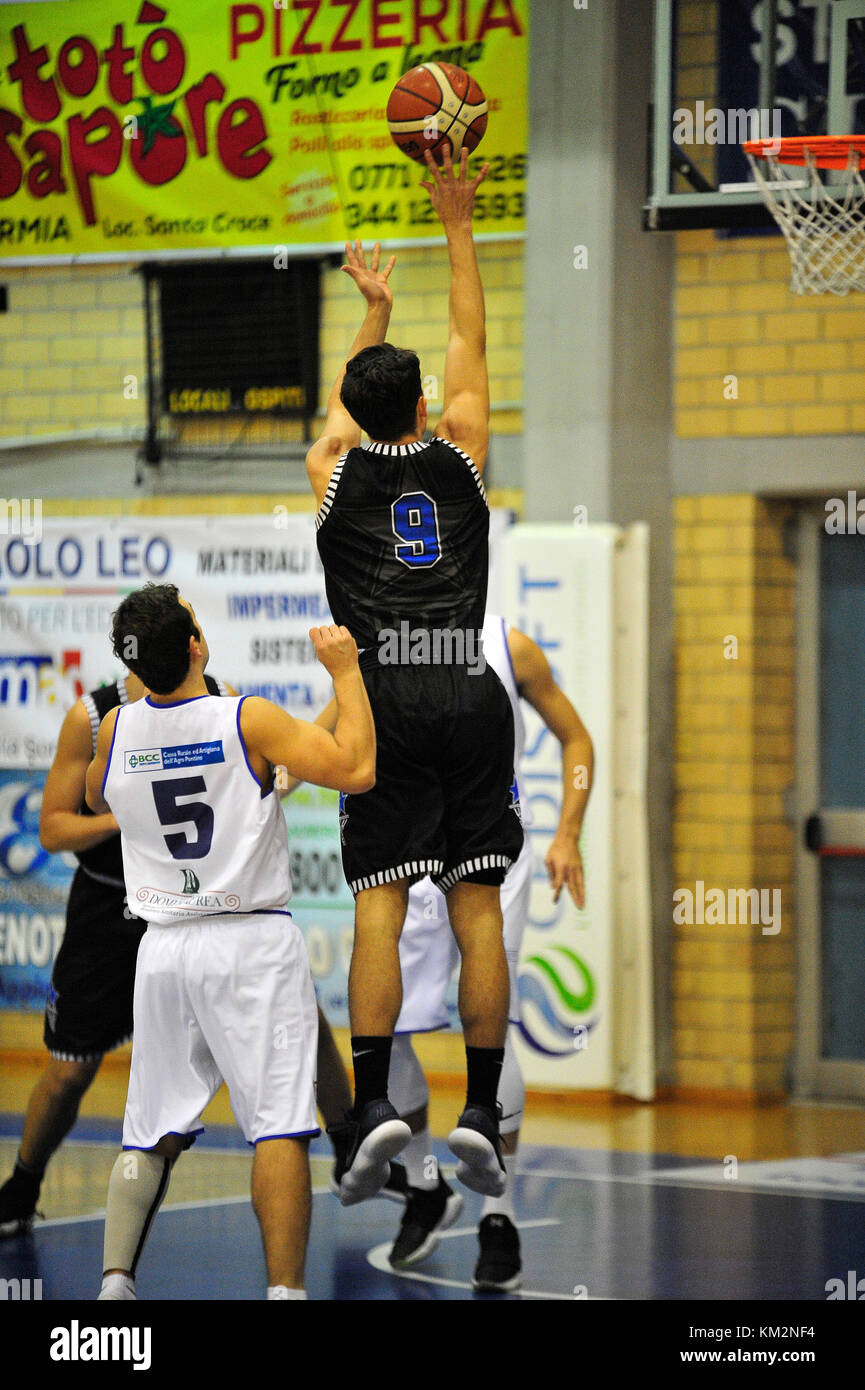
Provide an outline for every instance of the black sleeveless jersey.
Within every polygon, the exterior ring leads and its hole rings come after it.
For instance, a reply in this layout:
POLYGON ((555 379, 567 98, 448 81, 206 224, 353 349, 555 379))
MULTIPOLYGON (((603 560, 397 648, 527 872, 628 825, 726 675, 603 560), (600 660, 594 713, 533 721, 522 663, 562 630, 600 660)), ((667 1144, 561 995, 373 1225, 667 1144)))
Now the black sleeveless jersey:
MULTIPOLYGON (((80 866, 91 878, 117 888, 124 888, 124 877, 120 834, 117 833, 94 847, 76 853, 80 866)), ((81 700, 90 718, 92 738, 92 753, 95 757, 98 731, 102 720, 110 710, 128 702, 125 678, 121 677, 119 681, 92 691, 82 696, 81 700)), ((227 691, 224 685, 214 677, 205 674, 205 682, 211 695, 226 695, 227 691)), ((83 800, 78 812, 85 816, 94 815, 83 800)))
POLYGON ((378 443, 352 449, 337 462, 316 520, 318 549, 324 570, 327 596, 334 622, 348 628, 360 648, 375 646, 382 629, 398 631, 405 620, 412 628, 482 630, 484 619, 488 577, 489 510, 481 478, 469 456, 449 442, 436 437, 426 444, 419 441, 401 445, 378 443))

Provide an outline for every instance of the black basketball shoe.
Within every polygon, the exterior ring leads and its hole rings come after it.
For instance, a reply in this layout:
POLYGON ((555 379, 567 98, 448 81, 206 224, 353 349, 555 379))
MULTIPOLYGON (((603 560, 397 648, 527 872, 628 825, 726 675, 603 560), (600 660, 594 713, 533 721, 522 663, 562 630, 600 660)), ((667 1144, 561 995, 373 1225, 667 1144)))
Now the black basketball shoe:
POLYGON ((409 1268, 431 1255, 439 1243, 439 1233, 449 1228, 458 1217, 463 1207, 463 1198, 450 1187, 440 1174, 438 1186, 430 1190, 408 1187, 408 1198, 399 1233, 389 1255, 390 1264, 396 1269, 409 1268))
MULTIPOLYGON (((334 1151, 334 1162, 330 1179, 330 1188, 335 1195, 340 1196, 340 1184, 346 1169, 354 1132, 354 1122, 346 1122, 328 1128, 327 1133, 332 1143, 334 1151)), ((403 1164, 390 1161, 388 1179, 377 1195, 405 1207, 408 1194, 408 1187, 406 1171, 403 1164)))
POLYGON ((345 1206, 352 1205, 376 1195, 388 1181, 390 1174, 390 1160, 408 1144, 411 1138, 411 1130, 387 1099, 368 1102, 358 1118, 350 1111, 345 1120, 350 1129, 347 1155, 339 1186, 340 1203, 345 1206))
POLYGON ((467 1187, 486 1196, 499 1197, 505 1190, 506 1174, 501 1155, 497 1112, 483 1106, 473 1105, 466 1107, 459 1118, 457 1126, 448 1137, 448 1145, 459 1161, 455 1175, 467 1187))
POLYGON ((481 1221, 479 1229, 480 1253, 473 1279, 473 1288, 478 1291, 509 1292, 518 1289, 521 1284, 521 1260, 519 1235, 516 1228, 507 1216, 499 1214, 490 1214, 481 1221))
POLYGON ((0 1238, 6 1238, 28 1233, 37 1214, 36 1207, 42 1181, 42 1177, 28 1173, 16 1164, 13 1174, 0 1188, 0 1238))

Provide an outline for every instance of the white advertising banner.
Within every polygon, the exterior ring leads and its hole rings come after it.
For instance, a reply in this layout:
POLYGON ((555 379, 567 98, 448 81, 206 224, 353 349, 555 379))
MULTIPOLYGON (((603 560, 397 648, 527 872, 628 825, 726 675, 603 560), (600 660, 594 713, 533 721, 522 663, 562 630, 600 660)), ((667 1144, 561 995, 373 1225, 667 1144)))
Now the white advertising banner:
POLYGON ((63 714, 81 693, 120 676, 124 665, 110 652, 110 617, 123 595, 149 581, 174 583, 192 603, 211 644, 211 670, 244 693, 264 694, 292 712, 312 718, 328 697, 329 676, 317 663, 307 634, 310 626, 330 620, 311 516, 282 512, 270 515, 185 518, 146 517, 44 519, 39 540, 3 537, 0 552, 0 767, 50 767, 63 714))
MULTIPOLYGON (((210 670, 244 694, 264 695, 299 717, 312 719, 331 696, 330 678, 315 660, 307 629, 330 620, 311 516, 278 509, 263 515, 44 519, 40 537, 0 536, 0 1008, 41 1010, 63 927, 66 899, 75 863, 72 855, 47 855, 37 840, 41 792, 64 714, 82 692, 117 678, 124 669, 109 648, 111 614, 124 594, 148 581, 173 582, 192 603, 211 647, 210 670)), ((557 680, 577 708, 595 742, 595 779, 581 841, 586 872, 587 904, 579 911, 566 893, 553 905, 543 861, 561 810, 562 772, 559 743, 526 706, 527 741, 520 788, 535 854, 535 876, 519 978, 518 1047, 529 1085, 558 1089, 617 1089, 645 1097, 652 1093, 651 968, 645 840, 645 536, 610 526, 509 526, 510 516, 494 512, 490 603, 545 650, 557 680)), ((304 785, 283 802, 290 833, 294 916, 305 932, 320 1003, 336 1027, 347 1024, 347 974, 352 942, 353 903, 342 874, 336 793, 304 785)), ((448 993, 448 1013, 458 1028, 455 979, 448 993)))
MULTIPOLYGON (((76 862, 72 855, 49 855, 39 846, 38 829, 42 789, 64 715, 81 693, 118 678, 124 667, 110 649, 111 614, 124 594, 149 581, 174 583, 193 605, 212 651, 209 670, 242 693, 265 696, 300 718, 313 719, 332 695, 330 677, 315 659, 308 628, 330 620, 311 512, 296 515, 277 505, 270 514, 187 517, 44 518, 13 535, 0 533, 0 1008, 41 1010, 63 929, 66 898, 76 862)), ((305 932, 320 1000, 335 1026, 347 1024, 347 974, 352 942, 353 902, 342 874, 336 792, 306 785, 282 800, 290 832, 293 914, 305 932)), ((490 518, 493 550, 511 515, 497 508, 490 518)))
MULTIPOLYGON (((292 514, 278 506, 270 514, 189 517, 47 518, 15 535, 0 535, 0 1006, 36 1011, 43 1007, 52 965, 62 937, 66 899, 76 861, 71 854, 49 855, 39 845, 38 828, 42 789, 64 715, 81 693, 116 679, 125 669, 110 648, 111 615, 123 595, 149 581, 174 583, 192 603, 211 648, 210 670, 244 694, 262 694, 300 717, 312 719, 333 693, 329 675, 315 660, 308 629, 330 619, 311 514, 292 514)), ((331 943, 351 936, 352 903, 340 867, 336 793, 305 787, 283 803, 291 823, 295 918, 304 926, 313 917, 313 939, 322 979, 344 1011, 345 979, 342 954, 331 943)))
MULTIPOLYGON (((593 740, 595 755, 594 782, 581 836, 587 898, 581 910, 565 892, 554 904, 543 862, 561 813, 563 775, 580 778, 581 768, 563 770, 559 744, 534 713, 526 708, 527 738, 519 784, 536 865, 519 975, 520 1015, 517 1048, 528 1084, 551 1088, 614 1089, 631 1084, 619 1061, 616 1029, 620 1026, 617 977, 618 855, 628 856, 628 846, 616 843, 617 764, 615 755, 620 717, 630 701, 643 699, 644 683, 638 672, 622 669, 616 658, 617 630, 625 614, 638 623, 645 600, 645 575, 638 565, 619 573, 625 533, 615 526, 514 526, 503 539, 500 560, 502 608, 509 621, 539 644, 547 656, 557 682, 575 705, 593 740)), ((650 1031, 640 1028, 634 1033, 633 1046, 651 1051, 650 1031)), ((646 808, 636 788, 637 821, 646 808)), ((645 737, 644 721, 637 720, 635 738, 645 737)), ((649 922, 640 924, 647 938, 649 922)))

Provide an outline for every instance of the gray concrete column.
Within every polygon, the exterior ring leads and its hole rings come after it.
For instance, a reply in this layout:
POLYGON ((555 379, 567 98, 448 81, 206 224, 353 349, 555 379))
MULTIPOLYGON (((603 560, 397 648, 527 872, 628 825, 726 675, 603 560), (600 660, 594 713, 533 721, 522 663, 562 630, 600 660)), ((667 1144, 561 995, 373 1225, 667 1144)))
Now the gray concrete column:
POLYGON ((669 978, 671 903, 672 626, 671 621, 671 372, 673 241, 670 235, 642 232, 641 211, 645 195, 647 112, 651 96, 652 0, 589 0, 579 9, 569 0, 533 0, 531 11, 530 127, 525 297, 524 437, 523 482, 526 521, 568 521, 577 505, 587 507, 588 522, 647 521, 651 526, 649 802, 660 1080, 668 1073, 670 1055, 669 978))

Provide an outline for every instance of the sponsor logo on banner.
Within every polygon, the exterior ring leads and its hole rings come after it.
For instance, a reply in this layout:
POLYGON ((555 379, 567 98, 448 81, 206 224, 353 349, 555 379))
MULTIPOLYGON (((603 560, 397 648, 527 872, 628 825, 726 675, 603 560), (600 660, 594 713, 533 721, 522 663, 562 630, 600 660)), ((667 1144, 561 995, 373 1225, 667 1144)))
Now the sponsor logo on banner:
POLYGON ((124 752, 124 773, 162 770, 162 749, 139 749, 124 752))
POLYGON ((124 753, 124 772, 134 772, 168 770, 217 763, 225 761, 223 746, 221 739, 206 743, 180 745, 162 748, 130 750, 124 753))
POLYGON ((37 1011, 44 1007, 52 966, 64 934, 66 895, 71 878, 72 855, 49 855, 39 844, 38 831, 44 773, 27 779, 12 770, 0 770, 0 1007, 37 1011))
POLYGON ((180 894, 146 886, 136 890, 136 899, 140 906, 142 914, 146 918, 148 908, 164 913, 170 913, 181 916, 228 911, 236 911, 240 905, 240 897, 236 894, 222 891, 194 892, 185 887, 180 894))
POLYGON ((41 846, 39 839, 39 825, 42 789, 36 782, 10 779, 0 788, 0 874, 12 879, 19 879, 36 873, 48 864, 51 857, 41 846))
POLYGON ((178 745, 162 749, 162 769, 170 769, 225 762, 222 740, 215 740, 205 743, 178 745))
POLYGON ((390 91, 407 69, 444 56, 476 77, 495 113, 480 157, 471 157, 470 174, 489 161, 491 182, 477 195, 475 217, 480 233, 517 234, 525 228, 529 0, 437 0, 433 5, 403 2, 379 15, 379 5, 347 0, 265 0, 253 5, 221 0, 173 0, 170 9, 136 0, 109 5, 103 0, 62 3, 21 2, 0 27, 0 66, 4 74, 0 106, 0 257, 111 255, 114 259, 195 248, 268 247, 278 270, 284 268, 289 246, 345 242, 345 237, 429 238, 441 235, 430 202, 418 189, 413 168, 391 140, 384 113, 390 91))
POLYGON ((593 1009, 596 992, 595 978, 588 964, 568 946, 551 945, 547 950, 536 952, 523 961, 518 979, 519 1030, 526 1043, 537 1052, 549 1057, 564 1057, 583 1048, 590 1032, 600 1021, 600 1013, 593 1009))

